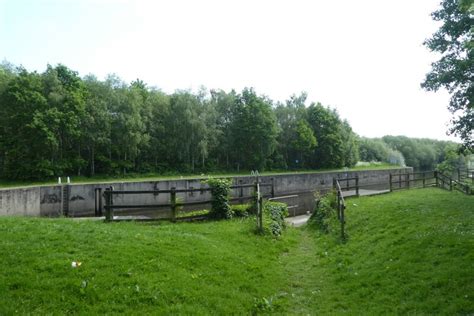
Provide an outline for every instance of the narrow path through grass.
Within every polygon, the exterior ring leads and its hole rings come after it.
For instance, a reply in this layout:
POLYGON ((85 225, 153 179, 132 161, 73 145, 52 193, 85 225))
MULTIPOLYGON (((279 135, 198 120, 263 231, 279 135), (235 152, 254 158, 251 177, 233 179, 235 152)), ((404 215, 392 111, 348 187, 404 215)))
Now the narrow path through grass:
POLYGON ((285 258, 285 264, 288 277, 286 288, 289 293, 288 312, 302 314, 337 314, 342 313, 359 314, 470 314, 474 312, 474 197, 435 189, 426 189, 400 192, 383 196, 349 199, 347 215, 349 238, 347 243, 341 244, 334 235, 321 235, 310 227, 303 228, 299 245, 291 250, 285 258))

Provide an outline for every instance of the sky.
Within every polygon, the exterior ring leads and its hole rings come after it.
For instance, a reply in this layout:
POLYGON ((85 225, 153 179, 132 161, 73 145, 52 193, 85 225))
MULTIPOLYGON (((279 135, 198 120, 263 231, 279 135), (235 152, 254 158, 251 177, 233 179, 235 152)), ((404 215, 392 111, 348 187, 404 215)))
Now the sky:
POLYGON ((436 93, 423 91, 420 86, 431 64, 440 57, 423 47, 423 41, 438 29, 439 25, 431 19, 430 13, 438 8, 440 0, 404 0, 392 1, 370 0, 272 0, 175 0, 171 1, 119 0, 0 0, 0 60, 6 60, 29 70, 44 71, 47 64, 64 64, 84 76, 91 73, 103 80, 107 74, 114 73, 128 82, 138 78, 168 93, 178 89, 198 90, 201 85, 210 89, 239 90, 245 87, 254 87, 257 92, 277 101, 283 101, 303 91, 308 92, 308 101, 318 102, 337 109, 341 117, 348 120, 356 133, 368 137, 391 135, 459 140, 446 134, 451 114, 447 109, 449 94, 443 90, 436 93))

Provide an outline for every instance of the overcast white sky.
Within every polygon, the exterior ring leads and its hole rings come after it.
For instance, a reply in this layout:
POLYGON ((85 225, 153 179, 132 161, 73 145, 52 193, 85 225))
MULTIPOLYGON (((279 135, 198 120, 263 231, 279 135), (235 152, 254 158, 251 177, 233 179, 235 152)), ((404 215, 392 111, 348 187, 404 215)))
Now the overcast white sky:
POLYGON ((377 137, 389 134, 444 139, 455 139, 445 135, 451 114, 447 110, 449 96, 446 92, 428 93, 420 89, 420 83, 437 57, 428 51, 421 43, 440 26, 431 20, 430 13, 436 9, 440 0, 402 0, 394 1, 372 0, 305 1, 225 0, 132 1, 0 0, 0 57, 30 70, 44 71, 47 63, 53 64, 62 63, 83 75, 92 73, 102 79, 109 73, 115 73, 128 82, 138 78, 167 92, 177 89, 196 89, 200 86, 227 90, 251 87, 275 100, 286 100, 292 93, 308 92, 310 101, 317 101, 338 109, 342 117, 348 119, 355 132, 362 136, 377 137))

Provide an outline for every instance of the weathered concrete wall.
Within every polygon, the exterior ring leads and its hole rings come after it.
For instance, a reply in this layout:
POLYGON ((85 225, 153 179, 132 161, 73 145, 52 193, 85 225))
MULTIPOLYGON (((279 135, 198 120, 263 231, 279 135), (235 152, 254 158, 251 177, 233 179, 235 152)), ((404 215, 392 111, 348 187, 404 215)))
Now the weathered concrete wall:
POLYGON ((12 189, 4 190, 0 190, 0 216, 40 216, 40 200, 41 196, 39 187, 33 187, 31 188, 12 189))
MULTIPOLYGON (((389 185, 389 173, 412 173, 412 168, 402 168, 398 169, 362 171, 306 173, 274 175, 261 177, 263 183, 271 183, 273 177, 275 196, 294 194, 299 194, 307 197, 299 202, 302 210, 309 207, 308 201, 313 199, 311 193, 317 191, 326 191, 331 189, 333 178, 349 178, 359 175, 359 185, 368 188, 375 186, 380 189, 387 189, 389 185)), ((59 216, 62 212, 64 203, 62 203, 64 186, 43 186, 39 187, 0 190, 0 215, 59 216)), ((174 187, 178 189, 201 188, 208 187, 201 182, 204 179, 184 179, 180 180, 173 180, 138 182, 105 183, 91 184, 69 184, 68 205, 70 216, 94 216, 95 204, 95 189, 114 186, 114 190, 168 190, 174 187)), ((169 203, 170 194, 159 194, 133 195, 114 195, 114 205, 125 204, 129 205, 144 204, 160 204, 169 203)), ((178 193, 177 198, 184 202, 195 202, 208 200, 212 197, 208 191, 188 193, 178 193)), ((240 176, 233 179, 234 184, 251 184, 254 180, 254 176, 240 176)), ((251 196, 253 188, 246 188, 242 190, 244 196, 251 196)), ((240 188, 232 191, 232 197, 239 197, 240 188)), ((271 190, 270 186, 261 188, 265 194, 269 194, 271 190)), ((342 182, 343 187, 346 182, 342 182)), ((354 185, 353 181, 349 185, 354 185)))

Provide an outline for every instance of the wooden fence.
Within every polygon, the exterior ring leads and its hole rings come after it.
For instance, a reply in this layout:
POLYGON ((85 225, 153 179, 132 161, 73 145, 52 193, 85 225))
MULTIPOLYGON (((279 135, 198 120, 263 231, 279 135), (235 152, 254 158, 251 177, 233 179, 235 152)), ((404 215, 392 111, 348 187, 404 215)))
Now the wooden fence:
POLYGON ((338 220, 340 221, 341 229, 341 237, 344 241, 346 235, 345 234, 345 212, 346 206, 344 198, 342 189, 338 179, 334 179, 334 181, 337 197, 337 212, 338 220))
MULTIPOLYGON (((178 208, 184 206, 193 206, 210 204, 211 200, 184 202, 179 201, 177 198, 177 193, 209 192, 212 188, 186 189, 178 189, 173 187, 168 190, 114 190, 113 186, 105 189, 103 195, 105 202, 105 217, 107 221, 112 221, 114 218, 114 210, 119 209, 154 209, 169 208, 171 211, 171 217, 167 218, 160 218, 175 221, 176 221, 178 208), (115 204, 114 200, 114 196, 121 195, 156 195, 159 194, 170 194, 169 203, 149 204, 115 204)), ((239 196, 231 198, 230 201, 238 201, 241 203, 253 199, 257 196, 257 202, 258 202, 265 197, 274 197, 274 180, 269 183, 261 183, 257 181, 253 184, 244 184, 234 185, 229 188, 239 190, 239 196), (254 188, 254 195, 246 196, 243 195, 243 188, 254 188), (271 187, 271 193, 266 195, 260 193, 260 187, 271 187)), ((101 199, 97 197, 98 193, 100 195, 101 190, 96 190, 96 215, 101 216, 102 212, 102 204, 101 199)), ((257 216, 261 217, 261 213, 257 212, 257 216)))
POLYGON ((391 174, 389 176, 389 182, 390 192, 397 190, 403 189, 418 188, 424 188, 437 185, 437 171, 428 171, 424 172, 403 173, 391 174))

